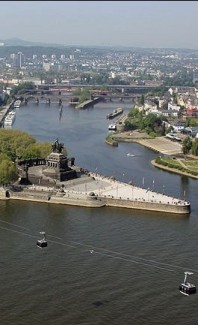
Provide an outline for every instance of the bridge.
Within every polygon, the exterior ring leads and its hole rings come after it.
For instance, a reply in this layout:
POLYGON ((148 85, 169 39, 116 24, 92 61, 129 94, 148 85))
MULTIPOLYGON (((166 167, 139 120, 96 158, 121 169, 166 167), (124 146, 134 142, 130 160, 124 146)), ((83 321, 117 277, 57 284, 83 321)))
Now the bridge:
MULTIPOLYGON (((127 92, 125 91, 136 93, 148 92, 162 85, 162 84, 158 82, 159 83, 155 83, 148 85, 149 84, 141 85, 134 84, 122 85, 105 85, 106 89, 111 90, 120 90, 123 92, 127 92)), ((38 90, 55 90, 60 91, 58 90, 65 91, 70 91, 73 87, 73 89, 80 88, 88 88, 93 90, 94 88, 98 88, 98 89, 102 86, 100 85, 95 85, 75 84, 66 84, 62 83, 64 84, 50 84, 38 85, 38 90)))
MULTIPOLYGON (((32 94, 21 94, 21 98, 24 103, 28 105, 28 102, 32 101, 37 104, 38 104, 42 101, 50 105, 52 103, 56 103, 60 105, 64 102, 66 102, 73 103, 73 99, 74 97, 62 95, 58 95, 54 93, 53 94, 49 93, 44 95, 39 94, 39 91, 38 94, 30 95, 32 94)), ((126 94, 115 94, 103 95, 99 95, 95 92, 91 97, 92 99, 97 97, 101 97, 101 101, 114 102, 133 102, 137 100, 142 96, 138 94, 124 95, 126 94)))
POLYGON ((33 89, 25 89, 18 93, 18 95, 27 93, 33 95, 40 93, 40 95, 48 94, 49 93, 51 94, 56 93, 60 95, 63 93, 69 93, 67 94, 74 92, 77 88, 80 89, 86 88, 92 93, 96 92, 98 96, 99 95, 115 93, 126 95, 137 94, 144 94, 151 91, 156 88, 160 84, 146 85, 108 85, 106 86, 106 90, 101 90, 101 85, 91 85, 75 84, 77 85, 69 84, 71 85, 65 84, 45 84, 41 85, 38 85, 37 88, 33 89))
POLYGON ((63 101, 63 97, 59 95, 58 96, 54 94, 53 95, 47 94, 49 95, 41 95, 37 94, 33 95, 21 94, 21 98, 24 103, 27 104, 31 101, 32 103, 32 101, 37 104, 39 104, 42 100, 46 103, 50 105, 52 102, 61 105, 63 101))
POLYGON ((118 85, 106 85, 106 90, 100 90, 101 85, 95 85, 73 84, 64 83, 54 84, 45 84, 39 85, 34 89, 24 89, 20 91, 17 95, 17 97, 21 96, 20 100, 24 100, 26 103, 30 100, 34 100, 39 104, 39 100, 43 99, 50 104, 52 99, 54 100, 56 95, 56 101, 60 104, 63 99, 62 96, 67 96, 73 92, 78 88, 82 89, 86 88, 93 94, 97 97, 102 95, 106 96, 104 100, 112 100, 123 101, 129 101, 131 97, 132 102, 133 101, 139 98, 140 95, 147 93, 151 91, 162 84, 158 82, 153 82, 152 84, 136 85, 138 84, 118 85))

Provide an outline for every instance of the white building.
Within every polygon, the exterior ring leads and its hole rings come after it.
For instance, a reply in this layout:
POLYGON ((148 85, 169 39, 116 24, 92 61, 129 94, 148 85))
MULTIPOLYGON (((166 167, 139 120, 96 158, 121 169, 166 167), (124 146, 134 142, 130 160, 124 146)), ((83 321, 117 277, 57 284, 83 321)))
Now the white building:
POLYGON ((43 61, 43 69, 46 71, 50 71, 51 66, 52 65, 48 62, 43 61))
POLYGON ((181 108, 179 108, 181 107, 177 105, 172 103, 168 103, 168 110, 171 110, 174 111, 172 110, 177 111, 179 112, 181 108))

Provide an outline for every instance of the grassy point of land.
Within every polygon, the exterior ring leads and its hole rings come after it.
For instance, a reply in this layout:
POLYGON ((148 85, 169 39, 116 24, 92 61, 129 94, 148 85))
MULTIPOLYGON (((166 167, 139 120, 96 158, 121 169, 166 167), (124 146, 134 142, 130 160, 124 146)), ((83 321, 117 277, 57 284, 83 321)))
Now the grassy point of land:
POLYGON ((179 143, 170 141, 170 140, 163 136, 154 138, 144 133, 137 131, 132 131, 130 132, 125 132, 113 133, 106 138, 106 143, 113 145, 114 142, 135 142, 140 144, 154 151, 162 154, 163 155, 150 162, 154 165, 154 166, 171 172, 183 175, 194 178, 194 179, 198 179, 198 157, 194 156, 189 156, 182 158, 182 145, 179 143))

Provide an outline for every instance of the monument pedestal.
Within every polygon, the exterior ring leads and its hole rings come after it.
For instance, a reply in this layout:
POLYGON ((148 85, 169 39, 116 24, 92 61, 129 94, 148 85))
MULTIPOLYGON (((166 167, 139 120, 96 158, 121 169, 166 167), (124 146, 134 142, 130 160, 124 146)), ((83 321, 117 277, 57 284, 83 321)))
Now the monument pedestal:
POLYGON ((43 170, 43 174, 47 177, 49 177, 56 180, 63 181, 64 181, 78 177, 77 176, 76 171, 69 167, 68 165, 69 159, 64 155, 62 153, 52 152, 46 159, 46 166, 43 170))

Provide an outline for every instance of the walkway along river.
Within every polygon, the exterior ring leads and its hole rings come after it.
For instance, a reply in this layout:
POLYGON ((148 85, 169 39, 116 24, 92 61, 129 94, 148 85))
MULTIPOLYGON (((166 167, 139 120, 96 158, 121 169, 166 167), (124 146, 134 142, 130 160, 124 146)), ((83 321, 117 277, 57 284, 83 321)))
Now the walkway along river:
POLYGON ((163 194, 155 192, 149 189, 145 189, 106 177, 93 173, 89 173, 87 177, 83 174, 82 177, 68 181, 62 182, 58 185, 65 187, 58 190, 54 187, 30 186, 26 186, 19 190, 15 190, 11 187, 8 189, 2 189, 0 193, 0 199, 11 199, 26 200, 58 204, 65 204, 88 207, 100 207, 105 206, 152 211, 181 214, 186 214, 190 213, 190 202, 182 200, 163 194))

